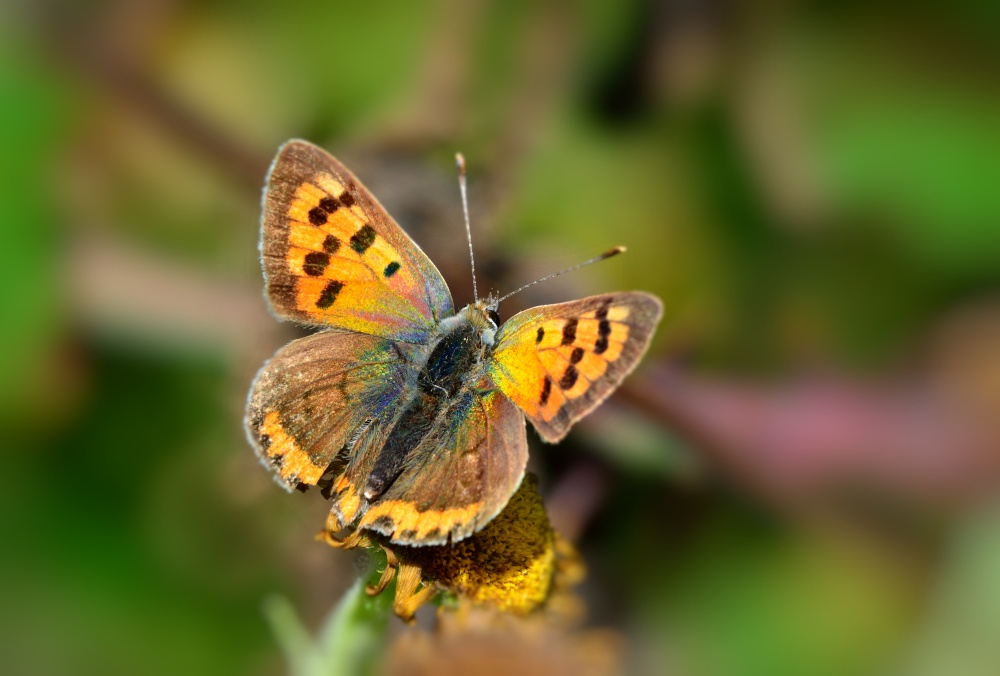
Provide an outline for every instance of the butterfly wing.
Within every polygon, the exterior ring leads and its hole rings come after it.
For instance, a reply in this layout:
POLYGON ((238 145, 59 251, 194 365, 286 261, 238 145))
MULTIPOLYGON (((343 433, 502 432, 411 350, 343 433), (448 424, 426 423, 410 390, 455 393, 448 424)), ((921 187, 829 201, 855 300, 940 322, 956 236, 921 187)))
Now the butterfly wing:
MULTIPOLYGON (((452 400, 439 418, 440 423, 409 453, 401 473, 384 493, 367 505, 358 522, 358 527, 377 531, 389 537, 392 542, 409 545, 440 545, 461 540, 482 528, 498 514, 516 490, 524 474, 528 453, 524 417, 514 404, 494 388, 480 391, 467 390, 452 400)), ((357 495, 355 487, 363 484, 364 470, 354 471, 350 467, 338 484, 334 508, 344 525, 353 522, 364 500, 357 495)))
POLYGON ((662 314, 662 304, 654 296, 639 292, 624 292, 597 296, 561 304, 536 307, 517 314, 501 327, 496 337, 496 346, 487 370, 494 384, 520 408, 531 421, 542 438, 553 443, 562 439, 572 425, 606 398, 635 366, 647 348, 652 333, 662 314))
POLYGON ((439 320, 455 313, 450 293, 438 269, 355 177, 327 152, 305 141, 294 140, 282 145, 271 167, 264 192, 261 252, 269 302, 276 315, 313 325, 323 325, 410 342, 424 342, 439 320))
POLYGON ((414 376, 406 350, 413 346, 370 335, 346 332, 324 331, 294 341, 283 348, 260 370, 251 388, 245 421, 248 437, 262 462, 275 471, 277 481, 287 488, 306 488, 337 477, 349 458, 350 442, 369 421, 386 416, 414 376))

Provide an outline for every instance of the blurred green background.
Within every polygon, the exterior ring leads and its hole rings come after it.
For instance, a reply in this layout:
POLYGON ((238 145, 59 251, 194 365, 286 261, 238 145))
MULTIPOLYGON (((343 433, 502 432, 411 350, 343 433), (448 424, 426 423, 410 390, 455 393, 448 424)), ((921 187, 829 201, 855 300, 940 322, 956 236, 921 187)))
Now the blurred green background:
POLYGON ((271 482, 242 437, 245 390, 263 359, 299 332, 267 315, 257 255, 260 187, 271 155, 290 136, 313 140, 345 161, 438 263, 460 304, 472 298, 452 155, 460 149, 468 159, 480 288, 508 289, 622 243, 629 254, 536 287, 505 304, 502 313, 612 289, 647 289, 663 298, 667 312, 650 355, 622 391, 555 448, 530 440, 554 524, 578 543, 588 564, 588 626, 611 628, 628 642, 622 668, 639 674, 1000 674, 1000 184, 1000 5, 994 2, 701 2, 688 0, 515 2, 60 2, 0 6, 0 194, 4 208, 0 254, 0 428, 2 432, 0 670, 4 673, 271 674, 285 667, 260 610, 268 594, 287 594, 313 628, 358 574, 356 559, 312 541, 327 508, 317 496, 287 495, 271 482))

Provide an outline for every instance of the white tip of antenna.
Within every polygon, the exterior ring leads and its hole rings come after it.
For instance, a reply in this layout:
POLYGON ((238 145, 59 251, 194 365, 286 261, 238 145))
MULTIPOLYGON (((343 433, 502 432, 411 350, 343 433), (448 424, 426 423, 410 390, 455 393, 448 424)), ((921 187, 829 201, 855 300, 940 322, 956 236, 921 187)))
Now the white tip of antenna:
POLYGON ((457 152, 455 156, 456 162, 457 167, 460 175, 464 177, 466 173, 466 165, 464 156, 461 152, 457 152))
POLYGON ((617 246, 612 249, 602 254, 600 258, 604 259, 612 257, 622 253, 625 253, 628 249, 624 246, 617 246))

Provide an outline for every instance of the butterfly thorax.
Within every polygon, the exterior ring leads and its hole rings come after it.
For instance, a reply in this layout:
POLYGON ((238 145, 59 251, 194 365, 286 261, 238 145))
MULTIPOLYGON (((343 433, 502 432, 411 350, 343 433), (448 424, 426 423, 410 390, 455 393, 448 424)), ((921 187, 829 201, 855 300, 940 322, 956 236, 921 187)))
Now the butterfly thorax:
POLYGON ((458 314, 440 321, 436 335, 429 345, 429 354, 416 379, 416 388, 398 416, 376 458, 364 487, 363 495, 369 502, 385 492, 401 472, 408 458, 419 447, 422 453, 432 452, 439 435, 442 443, 447 436, 441 432, 449 428, 441 422, 456 418, 456 410, 467 406, 482 389, 490 386, 485 380, 485 365, 492 351, 497 325, 489 315, 490 307, 486 302, 478 302, 465 307, 458 314))

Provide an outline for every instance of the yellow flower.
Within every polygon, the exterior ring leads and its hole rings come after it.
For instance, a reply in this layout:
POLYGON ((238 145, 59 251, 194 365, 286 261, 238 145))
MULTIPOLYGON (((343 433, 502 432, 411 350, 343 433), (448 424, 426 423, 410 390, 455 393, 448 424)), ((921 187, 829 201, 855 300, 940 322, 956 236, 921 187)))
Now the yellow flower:
POLYGON ((565 570, 567 579, 580 576, 581 566, 575 562, 571 546, 557 538, 550 525, 534 475, 527 475, 502 512, 482 530, 460 542, 442 546, 412 547, 387 544, 376 534, 355 532, 340 541, 328 530, 320 536, 336 548, 379 547, 385 551, 388 563, 380 581, 367 591, 373 595, 381 593, 396 579, 394 612, 405 620, 411 620, 418 607, 430 600, 440 591, 446 591, 476 603, 490 605, 501 611, 522 615, 529 613, 543 605, 550 595, 557 570, 565 570), (562 555, 557 559, 557 549, 562 555))

